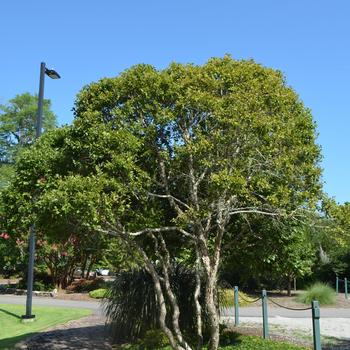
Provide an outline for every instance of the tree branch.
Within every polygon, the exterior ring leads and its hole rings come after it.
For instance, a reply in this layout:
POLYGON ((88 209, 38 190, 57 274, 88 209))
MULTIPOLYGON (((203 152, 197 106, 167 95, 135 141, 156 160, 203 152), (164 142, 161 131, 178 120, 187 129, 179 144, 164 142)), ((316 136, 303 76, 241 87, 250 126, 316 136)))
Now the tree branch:
POLYGON ((278 216, 282 214, 276 212, 272 212, 256 209, 247 209, 241 208, 243 209, 235 210, 231 211, 229 214, 230 216, 238 214, 247 213, 251 213, 267 215, 272 216, 278 216))
POLYGON ((168 226, 157 228, 146 228, 142 230, 133 232, 129 232, 124 230, 119 229, 113 225, 107 222, 105 223, 108 227, 109 225, 110 230, 98 229, 98 231, 104 233, 109 234, 115 236, 134 236, 132 237, 138 236, 149 233, 175 232, 179 232, 180 233, 184 236, 193 240, 196 240, 196 237, 190 233, 183 229, 175 226, 168 226))
POLYGON ((170 194, 158 194, 150 193, 149 191, 148 195, 151 196, 159 198, 165 198, 170 199, 178 203, 183 206, 187 209, 189 210, 191 208, 188 205, 179 199, 170 194))

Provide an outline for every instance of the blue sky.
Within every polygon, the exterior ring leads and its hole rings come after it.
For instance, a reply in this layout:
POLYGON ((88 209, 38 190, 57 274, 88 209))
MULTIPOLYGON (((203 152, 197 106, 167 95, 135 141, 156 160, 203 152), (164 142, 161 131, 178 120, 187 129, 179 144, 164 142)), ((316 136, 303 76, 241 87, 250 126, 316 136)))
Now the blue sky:
POLYGON ((288 82, 298 93, 304 102, 312 111, 318 126, 319 137, 318 142, 322 146, 325 190, 339 202, 350 201, 349 171, 350 127, 349 113, 350 53, 350 0, 310 1, 253 0, 249 1, 219 0, 214 1, 198 0, 137 0, 120 1, 106 0, 96 1, 88 0, 32 1, 9 0, 0 2, 1 19, 0 24, 1 45, 0 64, 0 104, 22 92, 37 93, 40 61, 45 61, 48 67, 55 68, 62 76, 61 81, 46 80, 45 96, 52 100, 53 108, 61 124, 71 122, 73 118, 71 111, 76 93, 85 85, 106 76, 115 76, 128 67, 137 63, 149 63, 159 68, 165 67, 172 61, 201 64, 211 57, 229 53, 234 58, 252 58, 264 65, 280 69, 285 73, 288 82))

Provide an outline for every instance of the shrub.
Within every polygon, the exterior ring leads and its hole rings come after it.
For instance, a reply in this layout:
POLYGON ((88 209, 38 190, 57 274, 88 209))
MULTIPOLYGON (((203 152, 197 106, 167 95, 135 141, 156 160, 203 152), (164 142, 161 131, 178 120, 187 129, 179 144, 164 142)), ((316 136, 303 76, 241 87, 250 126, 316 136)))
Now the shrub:
POLYGON ((105 297, 107 292, 107 289, 103 288, 100 288, 89 292, 89 296, 92 298, 101 299, 105 297))
POLYGON ((140 350, 149 350, 160 349, 168 345, 169 345, 169 341, 165 334, 161 330, 155 329, 154 330, 150 330, 145 333, 144 337, 137 342, 138 346, 140 350))
POLYGON ((97 278, 93 279, 82 279, 76 280, 70 285, 65 289, 69 292, 76 293, 88 292, 101 288, 105 287, 106 284, 103 278, 97 278))
POLYGON ((321 282, 317 282, 307 288, 307 290, 299 295, 296 299, 298 301, 305 304, 310 304, 313 300, 317 300, 322 305, 330 304, 334 304, 335 302, 335 291, 327 284, 321 282))
POLYGON ((220 345, 222 346, 226 346, 234 344, 237 342, 237 337, 238 339, 239 335, 237 332, 227 329, 224 329, 220 334, 220 345))
MULTIPOLYGON (((33 290, 38 291, 51 291, 54 289, 54 285, 53 285, 51 276, 46 272, 40 271, 39 272, 35 271, 34 276, 33 286, 33 290)), ((19 289, 27 289, 27 275, 23 275, 25 276, 19 281, 18 286, 19 289)))

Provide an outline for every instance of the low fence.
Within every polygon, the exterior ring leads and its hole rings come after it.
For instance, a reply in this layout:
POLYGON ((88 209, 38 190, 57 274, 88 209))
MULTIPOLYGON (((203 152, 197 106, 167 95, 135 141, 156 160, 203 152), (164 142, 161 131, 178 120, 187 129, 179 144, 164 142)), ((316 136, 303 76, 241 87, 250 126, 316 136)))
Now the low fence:
POLYGON ((347 279, 346 277, 343 279, 339 279, 341 278, 336 277, 336 293, 338 296, 339 292, 339 287, 341 282, 344 282, 344 289, 345 299, 348 299, 348 284, 350 283, 347 279))
POLYGON ((239 292, 237 285, 234 289, 234 299, 235 321, 235 326, 239 326, 239 297, 244 301, 248 303, 254 303, 260 300, 262 301, 263 332, 263 338, 265 339, 269 338, 268 310, 268 301, 279 307, 290 310, 295 311, 302 311, 311 310, 311 314, 313 327, 313 345, 314 350, 321 350, 320 324, 320 312, 319 301, 313 300, 310 307, 304 308, 293 308, 282 305, 275 301, 270 297, 268 297, 266 290, 262 290, 262 294, 259 298, 252 300, 245 299, 239 292))

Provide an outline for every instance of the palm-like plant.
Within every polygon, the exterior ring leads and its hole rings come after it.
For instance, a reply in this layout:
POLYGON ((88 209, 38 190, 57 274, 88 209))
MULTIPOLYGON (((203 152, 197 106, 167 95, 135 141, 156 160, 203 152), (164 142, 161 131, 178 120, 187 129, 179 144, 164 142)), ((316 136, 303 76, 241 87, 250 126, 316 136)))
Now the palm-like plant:
MULTIPOLYGON (((149 329, 158 329, 158 305, 156 300, 152 278, 144 269, 136 269, 126 272, 122 272, 116 276, 115 281, 111 284, 104 301, 105 309, 113 337, 119 341, 124 340, 134 340, 143 336, 149 329)), ((195 280, 194 272, 190 269, 178 264, 173 264, 170 273, 172 289, 176 296, 180 309, 180 323, 181 329, 185 329, 188 335, 195 334, 195 313, 193 299, 195 280)), ((171 327, 171 323, 169 319, 168 325, 171 327)))

